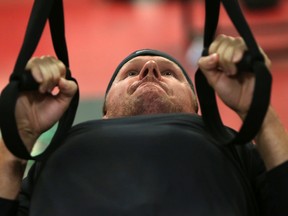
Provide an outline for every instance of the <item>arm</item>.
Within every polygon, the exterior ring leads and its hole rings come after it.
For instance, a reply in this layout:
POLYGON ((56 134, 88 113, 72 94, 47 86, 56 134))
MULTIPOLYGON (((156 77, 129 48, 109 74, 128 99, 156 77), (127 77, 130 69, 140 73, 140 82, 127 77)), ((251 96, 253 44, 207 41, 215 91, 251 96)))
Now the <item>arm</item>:
MULTIPOLYGON (((266 169, 265 178, 259 177, 259 182, 255 186, 255 190, 261 190, 258 200, 260 203, 262 213, 266 215, 288 215, 288 210, 287 206, 288 194, 288 134, 272 107, 270 105, 260 130, 255 138, 256 147, 265 165, 266 169)), ((249 109, 251 103, 255 80, 255 78, 252 73, 245 73, 237 74, 235 63, 239 62, 242 57, 244 52, 247 48, 244 42, 241 38, 236 38, 228 37, 224 35, 219 35, 209 48, 209 56, 200 58, 199 65, 207 79, 209 83, 214 89, 223 102, 238 114, 243 121, 249 109)), ((270 67, 271 62, 262 50, 267 67, 270 67)), ((256 169, 256 176, 260 174, 256 169)))
MULTIPOLYGON (((51 127, 57 122, 68 107, 73 96, 77 90, 77 85, 72 81, 65 80, 65 75, 66 69, 62 62, 59 61, 52 57, 43 57, 41 58, 33 58, 28 62, 27 67, 31 72, 36 81, 40 84, 38 91, 30 92, 25 92, 20 95, 17 101, 15 114, 19 133, 28 150, 31 151, 35 142, 40 135, 51 127), (59 93, 55 95, 51 94, 53 87, 58 87, 59 93)), ((22 178, 26 163, 27 162, 17 158, 8 151, 1 137, 0 142, 0 197, 4 200, 9 201, 16 200, 21 186, 22 178)))
MULTIPOLYGON (((215 90, 225 104, 235 111, 244 120, 251 103, 255 80, 255 78, 252 73, 237 74, 235 63, 239 62, 242 57, 244 52, 247 48, 244 42, 241 38, 236 38, 228 37, 224 35, 220 35, 211 45, 209 49, 210 56, 200 58, 199 65, 206 77, 209 83, 215 90)), ((288 135, 276 114, 270 106, 260 131, 255 139, 257 148, 266 166, 267 170, 270 170, 288 160, 288 135)), ((270 61, 263 51, 262 51, 265 58, 266 65, 270 67, 271 63, 270 61)))
POLYGON ((0 197, 12 200, 16 199, 17 195, 18 195, 21 184, 21 182, 26 163, 26 162, 21 160, 17 158, 9 152, 9 151, 4 144, 4 143, 1 137, 0 142, 0 174, 1 172, 0 181, 0 197))
POLYGON ((257 145, 258 150, 263 159, 267 169, 270 170, 278 166, 288 160, 288 136, 287 132, 282 124, 278 118, 275 112, 272 107, 269 107, 268 111, 265 118, 262 126, 255 140, 257 145))

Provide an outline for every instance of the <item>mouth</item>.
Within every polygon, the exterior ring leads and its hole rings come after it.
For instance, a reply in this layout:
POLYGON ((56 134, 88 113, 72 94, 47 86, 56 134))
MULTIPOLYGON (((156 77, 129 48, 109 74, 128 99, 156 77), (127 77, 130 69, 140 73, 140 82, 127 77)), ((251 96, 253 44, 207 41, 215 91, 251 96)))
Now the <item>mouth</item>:
POLYGON ((141 81, 137 83, 136 83, 129 88, 129 93, 132 94, 138 90, 140 90, 142 88, 146 87, 150 89, 154 88, 155 87, 160 90, 166 93, 167 95, 168 91, 168 87, 164 84, 158 81, 141 81))
POLYGON ((139 88, 149 86, 153 86, 163 89, 159 84, 152 82, 145 82, 141 84, 136 88, 139 88))

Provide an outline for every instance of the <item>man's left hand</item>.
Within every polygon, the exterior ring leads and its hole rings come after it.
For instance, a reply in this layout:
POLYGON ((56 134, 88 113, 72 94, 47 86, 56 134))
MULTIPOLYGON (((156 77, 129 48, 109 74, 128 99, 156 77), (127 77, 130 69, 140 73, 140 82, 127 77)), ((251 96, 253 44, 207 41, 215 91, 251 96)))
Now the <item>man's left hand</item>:
MULTIPOLYGON (((214 89, 223 102, 232 109, 243 119, 246 115, 251 103, 253 94, 255 79, 254 75, 251 73, 240 73, 237 71, 236 64, 242 59, 243 55, 247 48, 243 39, 239 37, 235 38, 224 35, 219 35, 209 47, 209 55, 204 57, 200 58, 198 63, 200 68, 203 72, 209 83, 214 89)), ((267 67, 271 67, 271 62, 263 51, 261 50, 264 56, 267 67)))

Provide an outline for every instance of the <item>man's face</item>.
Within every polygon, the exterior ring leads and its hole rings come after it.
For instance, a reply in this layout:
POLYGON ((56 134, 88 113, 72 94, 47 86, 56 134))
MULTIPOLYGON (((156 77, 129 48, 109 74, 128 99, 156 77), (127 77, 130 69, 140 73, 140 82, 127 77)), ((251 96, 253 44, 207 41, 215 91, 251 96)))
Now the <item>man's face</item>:
POLYGON ((197 107, 196 98, 189 84, 180 68, 173 62, 165 58, 158 56, 139 56, 132 59, 123 65, 116 77, 106 97, 104 118, 109 118, 149 114, 186 112, 187 113, 196 113, 197 107))

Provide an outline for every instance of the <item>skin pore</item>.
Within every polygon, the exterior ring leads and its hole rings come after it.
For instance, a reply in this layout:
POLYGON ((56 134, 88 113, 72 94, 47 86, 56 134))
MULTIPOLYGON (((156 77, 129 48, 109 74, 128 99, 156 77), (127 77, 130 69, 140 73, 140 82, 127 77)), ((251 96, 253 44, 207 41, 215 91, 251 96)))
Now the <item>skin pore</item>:
POLYGON ((111 118, 128 116, 163 113, 177 113, 181 112, 188 113, 197 113, 197 104, 196 97, 190 85, 186 79, 181 69, 173 62, 165 58, 158 56, 138 56, 124 64, 117 75, 107 95, 104 107, 104 118, 111 118))

